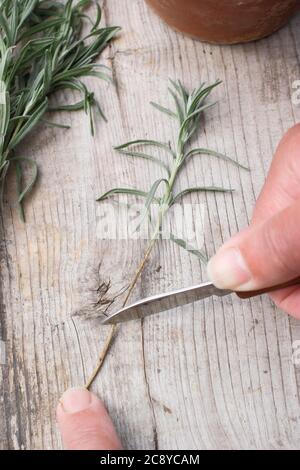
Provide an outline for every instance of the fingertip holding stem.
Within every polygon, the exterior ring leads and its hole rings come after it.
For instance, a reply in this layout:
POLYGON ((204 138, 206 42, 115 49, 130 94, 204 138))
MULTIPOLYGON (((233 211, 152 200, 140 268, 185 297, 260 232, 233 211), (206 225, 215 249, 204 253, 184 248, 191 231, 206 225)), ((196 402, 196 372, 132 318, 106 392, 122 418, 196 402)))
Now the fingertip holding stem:
POLYGON ((118 450, 122 448, 120 441, 117 435, 113 424, 102 402, 92 393, 85 388, 71 388, 64 393, 59 401, 57 409, 57 420, 65 449, 74 450, 118 450))
POLYGON ((92 402, 92 394, 85 388, 71 388, 64 392, 59 402, 63 409, 64 413, 75 413, 88 409, 92 402))

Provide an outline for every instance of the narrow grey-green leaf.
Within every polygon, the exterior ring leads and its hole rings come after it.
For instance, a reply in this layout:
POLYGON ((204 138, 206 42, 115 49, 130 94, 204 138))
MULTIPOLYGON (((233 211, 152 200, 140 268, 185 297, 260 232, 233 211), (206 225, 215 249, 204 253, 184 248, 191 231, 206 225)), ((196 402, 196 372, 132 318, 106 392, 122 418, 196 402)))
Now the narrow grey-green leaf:
POLYGON ((50 106, 48 109, 48 111, 52 112, 63 111, 74 112, 72 111, 84 110, 85 108, 85 100, 81 100, 73 104, 60 105, 56 106, 50 106))
POLYGON ((7 19, 4 14, 0 8, 0 25, 3 31, 6 36, 8 42, 8 46, 11 46, 13 43, 13 39, 9 23, 8 23, 7 19))
POLYGON ((19 200, 19 197, 22 191, 22 179, 23 181, 22 174, 22 168, 19 162, 20 161, 15 161, 15 168, 16 180, 16 184, 18 196, 17 203, 18 205, 19 215, 22 222, 25 222, 25 217, 24 210, 23 206, 22 201, 19 200))
POLYGON ((33 128, 40 120, 46 111, 48 106, 48 101, 46 98, 37 108, 30 117, 22 126, 20 130, 13 136, 9 144, 8 149, 11 149, 15 147, 33 128))
POLYGON ((226 155, 216 151, 204 148, 195 148, 187 153, 185 158, 187 159, 198 154, 203 155, 208 155, 216 157, 229 162, 245 170, 249 171, 251 170, 247 167, 241 164, 237 161, 231 158, 226 155))
POLYGON ((202 192, 213 192, 230 193, 235 191, 232 189, 228 189, 220 187, 210 186, 204 186, 202 187, 194 187, 188 188, 182 191, 175 196, 172 201, 172 205, 180 199, 186 195, 193 193, 202 192))
POLYGON ((118 149, 118 152, 121 154, 144 159, 151 161, 155 163, 161 167, 165 170, 166 170, 168 175, 170 174, 170 171, 168 166, 163 162, 159 159, 151 155, 140 152, 136 152, 127 150, 118 149))
POLYGON ((154 102, 150 102, 151 105, 158 110, 163 113, 166 114, 171 117, 177 119, 177 117, 176 113, 175 113, 169 109, 161 105, 154 102))
POLYGON ((150 206, 155 198, 155 195, 161 183, 165 183, 165 184, 168 188, 169 186, 168 180, 167 180, 163 178, 156 180, 153 184, 150 190, 147 195, 145 203, 145 207, 146 211, 150 208, 150 206))
POLYGON ((24 215, 23 208, 22 204, 25 198, 32 190, 37 180, 38 174, 38 169, 37 165, 35 161, 31 159, 23 157, 14 157, 9 160, 15 163, 17 179, 18 201, 20 208, 21 216, 24 220, 24 215), (25 162, 31 166, 33 170, 33 173, 30 179, 25 188, 22 188, 22 169, 21 162, 25 162))
POLYGON ((9 94, 6 90, 6 89, 1 87, 1 83, 0 86, 0 135, 5 136, 9 124, 10 116, 10 99, 9 94))
POLYGON ((181 104, 177 95, 171 88, 168 88, 169 93, 170 93, 174 100, 177 113, 177 116, 180 124, 182 124, 185 118, 185 110, 183 110, 181 104))
POLYGON ((146 198, 148 195, 148 193, 137 189, 125 188, 115 188, 106 192, 98 198, 96 200, 99 202, 109 198, 110 197, 119 194, 131 195, 138 196, 146 198))
POLYGON ((139 140, 134 140, 118 146, 114 147, 115 150, 121 150, 129 148, 131 146, 138 145, 149 146, 153 146, 164 150, 171 154, 174 158, 175 154, 174 152, 171 148, 170 145, 169 145, 165 143, 153 140, 145 139, 137 139, 139 140))
POLYGON ((190 253, 196 256, 205 264, 207 264, 208 261, 204 253, 203 253, 199 250, 193 247, 187 242, 184 240, 179 238, 171 233, 170 234, 170 240, 174 242, 176 244, 190 253))
POLYGON ((93 32, 97 29, 101 21, 102 17, 102 10, 98 3, 96 3, 97 14, 96 17, 95 22, 93 26, 92 31, 93 32))
POLYGON ((149 210, 152 203, 157 201, 157 199, 155 195, 161 183, 165 183, 165 184, 168 188, 169 184, 166 179, 161 178, 161 179, 156 180, 153 184, 148 193, 145 200, 143 213, 141 214, 140 223, 139 223, 137 228, 139 228, 142 223, 149 213, 149 210))
POLYGON ((188 99, 189 96, 187 91, 182 84, 180 80, 175 81, 170 79, 170 81, 173 86, 174 87, 181 97, 185 107, 185 111, 186 110, 188 99))
POLYGON ((71 128, 71 126, 69 125, 62 124, 53 122, 45 119, 41 119, 41 123, 42 122, 48 126, 50 127, 63 129, 67 129, 67 130, 71 128))

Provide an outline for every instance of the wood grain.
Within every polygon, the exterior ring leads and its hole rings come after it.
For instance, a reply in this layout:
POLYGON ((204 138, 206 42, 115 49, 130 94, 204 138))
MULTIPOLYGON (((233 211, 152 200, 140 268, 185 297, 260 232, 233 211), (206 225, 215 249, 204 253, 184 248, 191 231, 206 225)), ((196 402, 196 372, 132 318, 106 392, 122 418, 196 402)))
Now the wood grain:
MULTIPOLYGON (((207 157, 191 161, 181 181, 182 188, 199 183, 236 187, 234 195, 212 194, 193 196, 193 201, 203 202, 206 208, 205 249, 210 256, 222 242, 249 222, 254 204, 265 179, 275 148, 283 132, 300 119, 300 108, 291 103, 292 82, 300 77, 300 16, 280 32, 259 42, 233 47, 221 47, 200 43, 170 30, 149 10, 142 0, 107 0, 104 4, 105 22, 123 26, 123 32, 105 54, 105 62, 111 66, 117 82, 116 87, 109 87, 95 80, 89 81, 105 109, 110 123, 98 122, 96 139, 91 138, 87 121, 83 114, 57 115, 56 119, 73 124, 70 131, 39 128, 23 145, 19 152, 37 160, 42 171, 38 187, 26 205, 27 224, 20 223, 14 201, 14 181, 9 182, 1 222, 1 313, 0 340, 5 343, 6 361, 0 366, 1 382, 0 419, 1 449, 50 449, 62 447, 55 425, 55 406, 60 395, 67 387, 83 384, 94 366, 107 332, 99 323, 99 285, 111 281, 110 295, 112 299, 126 286, 135 271, 145 246, 143 241, 101 241, 96 237, 100 214, 95 198, 103 191, 115 185, 138 186, 145 191, 160 172, 148 162, 123 159, 112 151, 111 146, 136 137, 152 137, 166 141, 174 136, 175 128, 147 104, 151 100, 165 102, 168 77, 181 79, 187 87, 219 78, 225 83, 216 91, 219 105, 207 113, 199 143, 234 156, 240 163, 251 166, 251 174, 207 157)), ((212 299, 138 322, 128 323, 121 328, 100 376, 94 385, 94 391, 104 399, 126 447, 136 449, 294 449, 300 446, 299 409, 300 368, 292 364, 292 342, 300 339, 300 324, 279 312, 266 297, 243 302, 234 297, 222 300, 212 299)), ((188 285, 206 277, 197 260, 166 240, 157 246, 135 293, 136 298, 162 290, 188 285)), ((111 309, 122 301, 119 296, 111 309)))

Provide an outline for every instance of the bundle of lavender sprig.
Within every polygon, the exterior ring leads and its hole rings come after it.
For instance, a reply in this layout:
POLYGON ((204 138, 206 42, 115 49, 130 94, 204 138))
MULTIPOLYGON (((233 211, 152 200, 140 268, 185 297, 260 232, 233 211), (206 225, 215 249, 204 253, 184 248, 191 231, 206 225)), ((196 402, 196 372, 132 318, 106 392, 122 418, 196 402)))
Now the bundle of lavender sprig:
POLYGON ((50 109, 48 97, 54 92, 61 89, 74 90, 80 94, 80 100, 73 104, 60 106, 54 109, 71 111, 83 110, 88 114, 93 134, 93 106, 97 105, 99 112, 103 114, 94 96, 82 81, 82 77, 95 76, 104 80, 111 80, 105 66, 93 63, 99 55, 118 31, 118 27, 100 27, 101 15, 101 8, 96 4, 97 13, 93 22, 83 10, 91 4, 90 0, 69 1, 46 0, 0 0, 0 189, 3 194, 6 175, 12 167, 17 177, 18 201, 22 217, 24 217, 22 202, 34 185, 38 175, 38 170, 35 162, 27 158, 17 147, 24 138, 44 117, 46 111, 50 109), (24 161, 32 166, 31 179, 25 184, 23 178, 24 161), (83 35, 84 23, 89 23, 87 35, 83 35))

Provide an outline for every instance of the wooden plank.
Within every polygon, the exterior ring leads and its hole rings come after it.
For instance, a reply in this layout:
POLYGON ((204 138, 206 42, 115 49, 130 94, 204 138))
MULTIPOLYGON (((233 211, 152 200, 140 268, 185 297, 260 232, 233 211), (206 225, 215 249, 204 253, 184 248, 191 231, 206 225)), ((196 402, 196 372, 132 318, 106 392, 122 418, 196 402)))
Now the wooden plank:
MULTIPOLYGON (((203 44, 171 31, 147 7, 142 0, 127 1, 109 0, 104 4, 106 23, 123 25, 123 32, 106 54, 106 61, 113 69, 117 84, 116 88, 90 81, 105 109, 110 123, 97 123, 97 136, 93 141, 83 114, 59 115, 55 118, 73 124, 70 132, 41 128, 19 149, 38 161, 42 175, 37 189, 26 206, 27 224, 20 224, 13 202, 13 180, 9 185, 2 221, 1 266, 1 339, 6 344, 6 363, 0 366, 1 376, 0 428, 2 448, 57 448, 61 446, 55 423, 54 412, 58 398, 66 387, 83 384, 92 370, 108 330, 99 324, 98 288, 102 283, 111 281, 110 297, 115 297, 133 276, 145 246, 145 241, 103 241, 97 236, 102 211, 95 201, 96 196, 115 185, 138 186, 145 191, 161 172, 148 162, 123 159, 112 151, 112 146, 135 137, 152 137, 166 141, 175 136, 175 127, 147 104, 151 101, 165 102, 168 77, 182 79, 188 88, 220 77, 224 83, 216 92, 219 105, 207 113, 199 143, 226 153, 251 167, 251 174, 207 157, 192 161, 182 176, 180 188, 201 183, 235 187, 234 195, 198 195, 189 200, 205 204, 205 248, 210 256, 226 238, 249 223, 254 204, 266 176, 275 147, 284 131, 300 119, 300 108, 291 103, 292 82, 299 78, 300 16, 277 34, 260 42, 234 47, 222 47, 203 44)), ((122 326, 105 365, 93 388, 106 402, 126 447, 136 449, 299 448, 299 369, 291 363, 292 342, 300 339, 298 323, 279 312, 267 298, 243 302, 234 297, 223 300, 211 300, 147 319, 141 327, 138 321, 122 326)), ((157 246, 134 294, 135 298, 162 290, 190 284, 205 278, 205 270, 196 259, 166 240, 157 246)), ((122 301, 118 296, 113 307, 122 301)))

